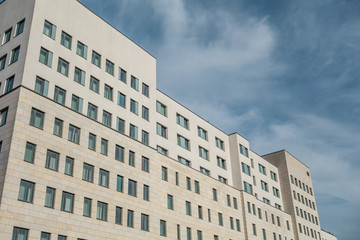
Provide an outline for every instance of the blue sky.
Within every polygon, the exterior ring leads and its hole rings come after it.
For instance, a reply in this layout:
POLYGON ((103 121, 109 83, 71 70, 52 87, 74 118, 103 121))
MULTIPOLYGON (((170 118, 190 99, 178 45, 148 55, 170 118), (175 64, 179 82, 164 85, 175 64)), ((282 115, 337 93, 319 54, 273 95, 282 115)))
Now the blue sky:
POLYGON ((157 58, 157 74, 158 88, 228 133, 238 132, 250 140, 251 149, 261 155, 282 149, 286 149, 310 167, 320 216, 321 227, 337 235, 339 239, 358 240, 360 235, 360 61, 360 1, 324 0, 295 1, 281 0, 259 0, 255 1, 217 0, 80 0, 84 4, 152 54, 157 58))

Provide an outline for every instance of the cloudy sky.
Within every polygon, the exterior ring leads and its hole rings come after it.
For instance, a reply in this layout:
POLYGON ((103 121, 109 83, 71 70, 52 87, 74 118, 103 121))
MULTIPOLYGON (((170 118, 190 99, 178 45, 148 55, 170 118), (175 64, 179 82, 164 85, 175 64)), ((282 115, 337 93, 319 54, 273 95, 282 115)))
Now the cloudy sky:
POLYGON ((251 149, 261 155, 285 148, 307 165, 311 170, 322 228, 332 232, 341 239, 358 240, 360 235, 360 32, 360 1, 326 0, 259 0, 255 1, 219 0, 82 0, 80 1, 157 58, 157 70, 158 88, 228 133, 238 132, 250 141, 251 149))

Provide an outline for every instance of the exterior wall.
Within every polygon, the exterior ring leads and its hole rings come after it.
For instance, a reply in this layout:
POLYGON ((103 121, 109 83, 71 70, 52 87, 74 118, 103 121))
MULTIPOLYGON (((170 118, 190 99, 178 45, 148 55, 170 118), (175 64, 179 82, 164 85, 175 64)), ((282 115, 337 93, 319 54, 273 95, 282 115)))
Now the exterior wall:
POLYGON ((321 230, 321 240, 337 240, 337 237, 333 235, 334 234, 328 232, 324 230, 321 230))
POLYGON ((285 211, 289 213, 293 216, 293 228, 297 229, 298 239, 313 239, 315 234, 320 238, 320 224, 318 215, 310 172, 309 168, 299 161, 286 151, 281 151, 262 156, 267 160, 279 168, 280 172, 280 180, 282 187, 282 193, 285 199, 285 211), (296 193, 296 199, 294 196, 296 193))
POLYGON ((68 236, 68 239, 176 239, 179 224, 181 239, 185 238, 187 228, 191 228, 192 239, 196 239, 197 231, 202 231, 202 239, 213 239, 215 234, 221 239, 264 239, 263 230, 267 239, 316 239, 320 238, 320 226, 309 168, 285 151, 269 154, 262 157, 251 151, 249 141, 236 133, 228 135, 197 115, 156 88, 156 59, 144 50, 75 0, 7 0, 0 4, 0 40, 4 39, 4 32, 12 26, 15 32, 16 23, 25 18, 24 32, 17 36, 11 36, 11 40, 0 47, 0 57, 7 53, 7 64, 0 74, 0 110, 9 107, 6 124, 0 127, 0 140, 2 144, 0 155, 0 239, 10 239, 14 226, 29 229, 29 239, 39 239, 42 231, 52 233, 52 240, 59 234, 68 236), (35 183, 34 200, 30 203, 18 200, 21 179, 35 183), (29 125, 32 107, 44 112, 44 127, 40 129, 29 125), (75 194, 74 209, 71 214, 61 210, 63 191, 75 194), (45 168, 48 149, 60 154, 59 165, 56 171, 45 168), (36 144, 35 163, 24 162, 26 142, 36 144), (47 186, 56 189, 54 208, 44 207, 47 186), (34 91, 37 76, 48 81, 48 91, 42 95, 34 91), (53 52, 51 67, 39 61, 41 47, 53 52), (84 163, 94 166, 94 178, 92 182, 82 180, 84 163), (106 221, 97 220, 97 201, 108 204, 106 221), (70 124, 80 129, 80 140, 78 144, 68 141, 70 124), (45 20, 57 26, 54 39, 43 34, 45 20), (72 177, 64 173, 66 156, 74 159, 74 171, 72 177), (91 217, 83 217, 84 196, 92 199, 91 217), (109 186, 105 187, 99 185, 100 168, 109 172, 109 186), (54 100, 56 86, 66 91, 65 103, 61 104, 54 100), (75 67, 86 71, 84 85, 74 81, 75 67), (53 134, 55 117, 63 121, 63 131, 60 137, 53 134), (4 94, 6 78, 15 74, 14 90, 4 94), (18 61, 8 66, 12 48, 21 46, 18 61), (87 57, 83 58, 76 53, 78 41, 88 46, 87 57), (68 75, 60 74, 58 62, 60 58, 69 62, 68 75), (124 162, 115 160, 115 145, 124 147, 124 162), (71 49, 64 47, 61 42, 63 31, 72 37, 71 49), (77 111, 72 109, 72 96, 83 98, 82 108, 77 111), (141 213, 149 216, 149 231, 141 231, 141 213), (98 94, 90 89, 90 75, 100 80, 98 94), (134 227, 126 227, 127 210, 134 210, 134 227), (115 224, 115 206, 122 207, 122 225, 115 224), (97 119, 88 118, 88 107, 90 103, 97 106, 97 119), (136 181, 137 189, 136 198, 127 192, 130 180, 136 181), (90 133, 97 135, 95 152, 88 148, 90 133), (157 122, 168 128, 166 139, 157 133, 157 122), (92 51, 101 54, 101 64, 98 68, 92 62, 92 51), (189 150, 178 145, 178 135, 189 140, 189 150), (165 220, 167 225, 167 236, 160 236, 160 220, 165 220), (114 63, 114 75, 106 73, 106 59, 114 63), (178 113, 188 120, 188 129, 177 123, 178 113), (103 111, 111 113, 111 124, 107 127, 103 121, 103 111), (138 101, 138 114, 130 111, 130 99, 138 101), (126 95, 125 107, 118 105, 118 91, 126 95), (157 101, 166 106, 166 117, 157 112, 157 101), (124 180, 123 192, 117 191, 117 176, 122 176, 124 180), (105 84, 112 88, 112 100, 104 97, 105 84), (125 120, 125 132, 118 131, 117 118, 125 120), (136 91, 131 85, 131 75, 139 79, 139 87, 136 91), (107 154, 101 154, 101 142, 104 138, 108 143, 107 154), (199 156, 199 146, 208 150, 208 160, 199 156), (167 202, 168 194, 174 197, 174 209, 168 209, 167 202), (119 68, 126 70, 127 76, 126 83, 120 80, 119 68), (150 200, 144 200, 143 189, 145 185, 149 187, 150 200), (143 157, 149 159, 149 171, 144 171, 142 165, 143 157), (137 126, 137 137, 130 137, 130 125, 137 126), (298 215, 299 208, 311 216, 311 221, 298 215), (143 119, 142 106, 149 108, 149 119, 143 119), (201 138, 198 133, 199 126, 207 132, 207 139, 201 138), (158 145, 168 150, 167 156, 161 155, 157 149, 158 145), (135 153, 135 164, 131 167, 129 158, 130 152, 135 153), (142 138, 142 131, 149 133, 149 142, 145 143, 142 138), (191 204, 191 216, 186 214, 185 201, 191 204), (142 84, 149 86, 149 97, 143 94, 142 84), (189 161, 189 167, 178 161, 179 155, 189 161), (162 180, 162 167, 167 169, 168 180, 162 180), (251 194, 245 191, 244 181, 252 186, 251 194), (216 144, 216 137, 223 142, 224 148, 220 149, 216 144), (225 167, 219 166, 218 156, 226 161, 225 167), (242 163, 249 166, 249 173, 243 172, 242 163), (199 183, 201 192, 195 193, 195 182, 199 183), (272 188, 279 189, 280 195, 276 197, 272 188), (209 170, 209 176, 203 174, 202 169, 209 170), (265 172, 260 172, 259 165, 264 166, 265 172), (226 179, 226 183, 219 182, 219 177, 226 179), (262 187, 261 181, 267 184, 267 190, 262 187), (312 237, 309 229, 314 230, 316 235, 312 237), (199 216, 199 206, 202 210, 202 217, 199 216), (218 217, 222 215, 222 225, 218 217), (246 155, 239 147, 246 150, 246 155))
MULTIPOLYGON (((2 229, 0 239, 11 239, 13 226, 30 229, 29 234, 29 239, 39 239, 41 231, 66 235, 71 239, 75 237, 89 239, 166 239, 159 237, 159 219, 167 220, 167 236, 172 239, 176 237, 176 225, 181 224, 181 235, 185 237, 185 227, 191 227, 194 240, 198 229, 202 231, 204 239, 210 239, 216 234, 221 239, 245 239, 243 232, 230 229, 230 217, 241 220, 243 214, 240 208, 240 200, 239 191, 188 167, 159 154, 155 150, 101 125, 94 121, 37 94, 27 89, 21 88, 12 144, 4 190, 7 194, 3 199, 0 212, 2 229), (22 179, 35 183, 35 190, 33 203, 28 203, 17 200, 20 181, 22 179), (43 130, 28 125, 32 107, 45 112, 44 126, 43 130), (67 141, 68 125, 80 120, 81 123, 80 145, 67 141), (61 206, 61 196, 63 191, 75 194, 74 210, 71 214, 60 210, 61 206), (48 149, 60 153, 59 167, 56 172, 45 167, 46 153, 48 149), (101 221, 96 219, 96 205, 97 201, 108 203, 108 221, 101 221), (30 142, 36 144, 35 160, 33 164, 24 161, 24 154, 26 142, 30 142), (93 183, 82 180, 83 162, 93 165, 95 169, 93 183), (54 208, 44 207, 46 187, 52 187, 56 189, 54 208), (64 119, 64 126, 63 137, 53 136, 53 126, 55 117, 64 119), (94 128, 98 129, 97 151, 88 150, 88 135, 94 128), (99 168, 110 171, 110 179, 108 188, 98 185, 99 168), (126 152, 125 163, 114 160, 114 148, 115 144, 123 146, 126 152), (92 199, 92 218, 83 217, 83 197, 88 197, 92 199), (74 171, 73 176, 64 175, 65 156, 74 158, 74 171), (140 230, 140 213, 148 214, 150 218, 150 228, 148 232, 140 230), (134 228, 126 228, 126 209, 133 209, 135 214, 134 228), (123 207, 123 225, 114 225, 115 206, 123 207), (127 183, 129 179, 137 181, 137 197, 128 196, 127 183), (100 138, 106 138, 109 143, 109 151, 107 156, 99 153, 100 138), (123 175, 125 184, 123 193, 116 191, 116 175, 123 175), (150 173, 141 170, 141 156, 149 157, 150 163, 150 173), (142 188, 144 184, 150 186, 150 201, 143 200, 142 188), (135 167, 129 166, 127 155, 129 150, 135 151, 135 167), (167 209, 167 193, 174 196, 174 210, 167 209), (161 166, 168 168, 168 181, 161 180, 161 166), (185 215, 185 201, 191 202, 191 216, 185 215), (194 180, 200 183, 200 195, 194 192, 194 180), (203 219, 198 219, 198 205, 203 207, 203 219), (186 188, 186 176, 191 178, 191 191, 186 188), (212 199, 212 188, 217 189, 217 202, 212 199), (223 226, 219 226, 218 219, 219 211, 223 217, 223 226), (234 209, 233 200, 234 196, 238 200, 238 209, 234 209), (227 194, 231 199, 231 206, 227 206, 227 194), (176 171, 179 177, 179 186, 176 185, 176 171), (208 221, 208 209, 210 209, 211 221, 208 221)), ((243 224, 240 229, 245 229, 243 224)))

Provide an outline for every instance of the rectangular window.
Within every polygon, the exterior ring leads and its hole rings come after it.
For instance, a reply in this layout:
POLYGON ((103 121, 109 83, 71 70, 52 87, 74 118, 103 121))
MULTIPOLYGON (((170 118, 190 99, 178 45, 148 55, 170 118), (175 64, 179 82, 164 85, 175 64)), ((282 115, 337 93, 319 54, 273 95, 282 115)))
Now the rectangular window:
POLYGON ((4 44, 10 41, 11 37, 12 29, 11 27, 10 29, 6 30, 3 37, 3 43, 1 44, 4 44))
POLYGON ((277 182, 277 174, 271 171, 270 170, 271 178, 271 179, 277 182))
POLYGON ((98 220, 107 221, 107 212, 108 204, 103 202, 98 201, 97 204, 97 218, 98 220))
POLYGON ((191 179, 188 177, 186 177, 186 180, 187 190, 191 191, 191 179))
POLYGON ((45 167, 48 169, 55 170, 53 171, 58 171, 59 157, 59 153, 53 152, 55 151, 47 150, 46 162, 45 167))
POLYGON ((166 226, 166 221, 162 220, 160 220, 160 236, 165 236, 167 235, 166 226))
POLYGON ((41 236, 40 240, 50 240, 51 238, 51 234, 46 232, 41 232, 41 236))
POLYGON ((135 152, 131 151, 129 151, 129 165, 131 166, 135 166, 135 152))
POLYGON ((224 142, 218 138, 216 136, 215 139, 216 147, 220 148, 220 149, 224 150, 224 142))
POLYGON ((212 192, 213 200, 216 201, 217 201, 217 191, 214 187, 212 190, 212 192))
POLYGON ((46 188, 45 201, 45 207, 54 208, 55 192, 56 190, 54 188, 48 187, 46 188))
POLYGON ((111 127, 112 121, 112 114, 104 110, 103 111, 103 115, 102 122, 105 126, 110 127, 111 127))
POLYGON ((189 122, 188 119, 187 119, 181 115, 179 114, 177 114, 177 124, 178 124, 183 127, 187 129, 189 128, 188 123, 189 122))
POLYGON ((24 159, 24 161, 31 163, 34 163, 35 153, 36 149, 36 145, 32 143, 28 142, 26 144, 24 159))
POLYGON ((74 81, 82 85, 85 85, 85 71, 84 71, 79 68, 75 67, 74 74, 74 81))
POLYGON ((174 209, 173 196, 168 194, 167 197, 167 208, 173 210, 174 209))
POLYGON ((52 63, 53 53, 42 47, 41 47, 39 59, 39 63, 40 62, 48 66, 48 67, 52 67, 52 63))
POLYGON ((222 213, 218 213, 218 222, 220 226, 223 226, 223 218, 222 213))
POLYGON ((253 194, 252 185, 244 181, 243 184, 244 182, 244 191, 250 194, 253 194))
POLYGON ((147 107, 143 106, 142 107, 142 118, 146 120, 149 120, 149 109, 147 107))
POLYGON ((14 227, 13 231, 12 240, 27 240, 28 238, 28 229, 21 228, 17 227, 14 227))
POLYGON ((143 156, 142 157, 142 170, 146 172, 149 172, 149 159, 143 156))
POLYGON ((33 197, 34 193, 35 183, 30 182, 25 180, 21 180, 20 185, 18 197, 18 200, 30 203, 34 202, 33 201, 33 197))
POLYGON ((230 195, 227 194, 226 197, 227 195, 227 206, 231 207, 231 200, 230 195))
POLYGON ((68 76, 69 68, 69 62, 59 57, 58 62, 58 66, 57 71, 62 74, 66 76, 68 76))
POLYGON ((205 140, 207 140, 207 131, 202 128, 198 126, 198 136, 204 139, 205 140))
POLYGON ((167 109, 166 105, 163 104, 157 101, 156 106, 156 108, 157 112, 164 116, 167 116, 167 109))
POLYGON ((167 156, 168 154, 168 150, 160 146, 157 146, 157 152, 163 155, 167 156))
POLYGON ((250 166, 246 165, 248 164, 242 163, 241 162, 242 167, 242 171, 246 174, 250 176, 251 176, 251 173, 250 166))
POLYGON ((78 144, 79 144, 80 136, 80 128, 77 127, 70 124, 69 125, 68 140, 71 142, 78 144))
POLYGON ((61 210, 62 211, 68 212, 72 213, 73 211, 74 195, 74 194, 66 192, 63 191, 62 195, 61 210))
POLYGON ((142 141, 141 139, 142 143, 144 143, 145 145, 149 145, 149 133, 143 130, 142 131, 142 141))
MULTIPOLYGON (((40 129, 43 129, 44 115, 45 113, 41 111, 34 108, 32 108, 30 120, 30 125, 36 127, 40 129)), ((1 127, 3 125, 4 117, 5 114, 5 122, 6 120, 6 115, 3 109, 0 113, 1 117, 1 121, 0 125, 1 127)), ((6 111, 7 114, 7 109, 5 109, 6 111)))
POLYGON ((117 175, 117 185, 116 190, 119 192, 123 192, 123 176, 117 175))
POLYGON ((91 133, 89 133, 88 149, 95 151, 96 151, 96 135, 95 135, 91 133))
POLYGON ((54 102, 55 101, 63 105, 65 104, 66 92, 67 91, 57 86, 55 86, 54 98, 54 102))
POLYGON ((5 67, 7 55, 6 54, 0 58, 0 71, 4 69, 5 67))
POLYGON ((130 111, 135 114, 138 115, 138 102, 132 99, 130 99, 130 111))
POLYGON ((162 180, 167 181, 168 181, 168 175, 167 168, 163 166, 162 167, 162 180))
POLYGON ((126 108, 126 95, 125 95, 120 92, 118 92, 118 105, 119 105, 124 108, 126 108))
POLYGON ((47 96, 48 90, 48 88, 49 82, 37 76, 36 78, 35 85, 35 90, 34 88, 35 92, 36 92, 44 96, 47 96))
POLYGON ((115 160, 122 162, 124 162, 124 148, 118 145, 115 145, 115 160))
POLYGON ((93 64, 98 67, 100 68, 101 66, 100 67, 101 63, 101 55, 94 51, 92 51, 92 61, 91 59, 92 64, 93 64))
MULTIPOLYGON (((6 124, 7 117, 8 113, 8 107, 5 108, 0 110, 0 127, 6 124)), ((42 129, 42 124, 41 127, 42 129)), ((31 122, 30 123, 31 125, 31 122)))
POLYGON ((63 31, 62 32, 60 44, 69 49, 71 49, 72 41, 72 36, 63 31))
POLYGON ((157 124, 157 134, 165 138, 167 138, 167 128, 164 126, 158 123, 157 124))
POLYGON ((208 176, 210 176, 210 171, 207 169, 203 167, 200 167, 200 172, 208 176))
POLYGON ((97 93, 99 93, 99 80, 92 76, 90 76, 90 80, 89 89, 97 93))
POLYGON ((253 224, 252 223, 253 235, 257 235, 256 230, 256 226, 257 225, 253 224))
POLYGON ((227 179, 219 175, 218 178, 219 181, 223 183, 227 184, 227 179))
POLYGON ((268 184, 266 182, 262 181, 261 182, 261 188, 266 191, 268 191, 268 184))
POLYGON ((82 113, 82 111, 83 99, 75 95, 72 95, 71 109, 72 109, 80 113, 82 113))
POLYGON ((97 106, 94 105, 90 103, 88 103, 88 111, 87 116, 92 119, 95 120, 97 120, 97 106))
POLYGON ((137 182, 133 180, 129 179, 128 182, 128 195, 136 197, 137 195, 137 182))
POLYGON ((135 126, 131 124, 130 123, 129 135, 130 137, 137 140, 138 138, 138 130, 137 126, 135 126))
POLYGON ((109 185, 109 171, 107 171, 103 169, 99 169, 99 185, 104 187, 108 187, 109 185))
POLYGON ((240 220, 238 219, 236 219, 236 229, 237 231, 241 231, 240 222, 240 220))
POLYGON ((122 225, 122 207, 120 207, 116 206, 115 219, 115 224, 122 225))
POLYGON ((25 19, 23 19, 17 23, 16 27, 15 36, 16 36, 22 33, 24 29, 25 21, 25 19))
POLYGON ((234 226, 233 217, 231 217, 229 218, 230 222, 230 227, 233 231, 234 230, 234 226))
POLYGON ((102 138, 101 141, 101 146, 100 153, 104 155, 107 155, 108 153, 108 140, 102 138))
POLYGON ((259 164, 259 172, 265 175, 266 175, 266 169, 263 165, 259 164))
POLYGON ((95 167, 86 163, 83 164, 83 169, 82 180, 90 182, 93 182, 94 168, 95 167))
POLYGON ((180 135, 177 135, 177 144, 182 147, 188 150, 190 149, 189 140, 180 135))
POLYGON ((120 68, 119 69, 119 80, 125 83, 126 83, 126 71, 124 69, 120 68))
POLYGON ((110 100, 113 101, 113 88, 106 84, 105 83, 104 90, 104 96, 105 98, 110 100))
POLYGON ((200 194, 200 186, 199 182, 195 180, 194 183, 195 189, 195 193, 200 194))
POLYGON ((191 164, 192 163, 188 160, 180 156, 178 156, 178 161, 183 164, 187 166, 190 166, 191 164))
POLYGON ((10 64, 12 64, 18 61, 19 57, 20 50, 20 46, 18 46, 12 50, 10 60, 10 64))
POLYGON ((132 210, 128 210, 127 213, 127 226, 130 227, 135 227, 133 226, 134 222, 134 212, 132 210))
POLYGON ((92 199, 84 197, 83 215, 83 216, 87 217, 91 217, 91 211, 92 199))
POLYGON ((73 175, 74 159, 70 157, 67 156, 65 161, 65 165, 64 174, 71 176, 73 175))
POLYGON ((144 83, 142 83, 142 94, 147 97, 149 97, 149 86, 144 83))
POLYGON ((77 48, 76 53, 80 56, 86 59, 87 57, 87 45, 84 44, 78 41, 77 44, 77 48))
POLYGON ((144 185, 143 188, 143 200, 148 201, 149 201, 149 186, 148 185, 144 185))
POLYGON ((106 60, 106 66, 105 71, 111 75, 113 76, 114 74, 114 63, 113 63, 107 59, 106 60))
POLYGON ((274 196, 278 197, 279 199, 280 195, 279 190, 277 188, 273 187, 273 192, 274 196))
POLYGON ((141 230, 145 231, 149 231, 149 215, 143 214, 141 214, 141 230))
POLYGON ((248 149, 242 145, 241 144, 239 145, 240 149, 240 153, 245 156, 248 157, 248 149))
POLYGON ((209 151, 204 148, 200 146, 199 147, 199 156, 204 159, 207 160, 209 160, 208 152, 209 151))
POLYGON ((217 157, 217 165, 221 168, 226 169, 226 160, 218 156, 217 157))
POLYGON ((44 34, 48 36, 53 39, 55 39, 56 33, 56 26, 49 22, 50 21, 45 20, 44 25, 43 34, 44 34))
POLYGON ((12 76, 6 79, 5 87, 4 91, 4 95, 5 94, 9 92, 13 89, 14 83, 15 75, 12 76))
POLYGON ((237 200, 237 198, 233 197, 233 205, 234 209, 238 209, 237 200))
POLYGON ((270 200, 266 198, 263 198, 263 202, 270 205, 270 200))
POLYGON ((198 217, 199 219, 203 219, 202 206, 199 205, 198 208, 198 217))
POLYGON ((125 120, 121 119, 122 118, 117 117, 117 121, 116 128, 117 131, 124 134, 125 132, 125 120))
POLYGON ((136 90, 138 91, 139 89, 139 81, 136 77, 132 76, 131 77, 131 87, 136 90))

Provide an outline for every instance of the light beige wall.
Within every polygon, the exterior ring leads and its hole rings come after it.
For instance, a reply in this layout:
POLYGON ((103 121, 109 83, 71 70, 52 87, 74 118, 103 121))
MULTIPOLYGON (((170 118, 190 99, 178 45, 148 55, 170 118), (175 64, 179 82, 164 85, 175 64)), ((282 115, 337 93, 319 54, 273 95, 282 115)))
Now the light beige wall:
POLYGON ((337 237, 331 233, 327 232, 323 230, 321 230, 321 240, 337 240, 337 237))

